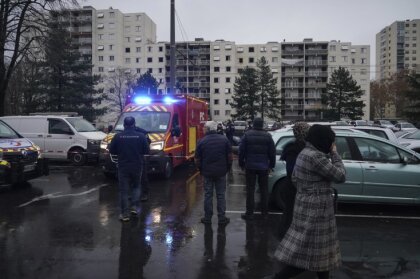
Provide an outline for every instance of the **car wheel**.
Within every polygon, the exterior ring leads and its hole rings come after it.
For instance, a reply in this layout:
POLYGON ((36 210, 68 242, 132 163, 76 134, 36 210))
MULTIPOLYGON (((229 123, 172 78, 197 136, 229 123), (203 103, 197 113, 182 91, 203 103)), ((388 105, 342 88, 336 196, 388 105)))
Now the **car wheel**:
POLYGON ((81 166, 85 164, 86 159, 83 149, 79 148, 75 148, 77 149, 70 150, 69 153, 69 158, 73 165, 77 166, 81 166))
POLYGON ((172 175, 173 171, 173 167, 172 160, 168 158, 165 164, 164 173, 164 175, 165 179, 169 179, 172 175))
POLYGON ((281 198, 281 191, 283 187, 285 187, 286 180, 284 179, 277 181, 276 184, 274 186, 271 197, 273 203, 278 209, 283 210, 284 208, 284 204, 281 198))

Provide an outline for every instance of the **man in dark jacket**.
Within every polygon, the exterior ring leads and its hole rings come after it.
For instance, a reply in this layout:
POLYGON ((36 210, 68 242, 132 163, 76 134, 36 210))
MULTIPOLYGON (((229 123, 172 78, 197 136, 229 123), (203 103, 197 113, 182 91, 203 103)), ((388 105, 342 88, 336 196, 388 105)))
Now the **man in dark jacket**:
POLYGON ((136 131, 135 128, 135 119, 130 116, 124 119, 124 132, 115 135, 110 144, 110 153, 118 156, 118 169, 119 191, 119 195, 121 211, 120 220, 125 221, 129 221, 129 212, 136 215, 138 214, 141 185, 140 182, 144 164, 144 155, 149 153, 149 146, 144 134, 136 131), (129 211, 129 195, 130 197, 131 208, 129 211))
POLYGON ((239 148, 239 166, 246 171, 246 188, 247 192, 246 205, 246 213, 241 216, 244 220, 252 220, 253 218, 255 204, 254 197, 256 180, 257 178, 261 196, 261 212, 264 219, 268 217, 268 177, 269 171, 275 167, 275 149, 273 140, 270 134, 263 130, 263 120, 258 117, 253 120, 253 128, 245 133, 241 141, 239 148))
MULTIPOLYGON (((141 201, 144 202, 148 200, 149 194, 149 183, 147 171, 148 165, 148 159, 147 155, 144 159, 144 164, 141 179, 141 201)), ((137 127, 136 125, 135 129, 136 131, 144 134, 149 145, 150 146, 151 141, 148 135, 148 131, 140 127, 137 127)))
POLYGON ((204 179, 204 189, 205 191, 204 206, 205 217, 201 218, 201 223, 210 224, 213 213, 213 189, 215 189, 217 198, 218 222, 220 224, 227 224, 230 220, 225 216, 226 204, 225 196, 226 186, 226 175, 232 164, 232 149, 228 139, 224 136, 217 133, 217 123, 213 121, 209 121, 205 123, 206 136, 199 141, 197 147, 195 155, 195 161, 198 168, 204 179))
POLYGON ((225 131, 227 139, 228 139, 231 144, 233 144, 233 138, 235 130, 235 128, 232 122, 230 121, 232 120, 228 120, 227 123, 225 131))

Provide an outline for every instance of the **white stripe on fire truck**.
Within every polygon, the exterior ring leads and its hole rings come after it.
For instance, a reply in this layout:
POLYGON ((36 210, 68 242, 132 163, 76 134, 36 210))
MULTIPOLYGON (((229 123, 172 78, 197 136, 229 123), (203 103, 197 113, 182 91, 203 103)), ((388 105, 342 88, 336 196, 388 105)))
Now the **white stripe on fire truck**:
POLYGON ((167 111, 166 107, 162 106, 159 107, 164 111, 167 112, 167 111))
POLYGON ((153 106, 153 109, 156 111, 160 112, 160 110, 158 106, 153 106))

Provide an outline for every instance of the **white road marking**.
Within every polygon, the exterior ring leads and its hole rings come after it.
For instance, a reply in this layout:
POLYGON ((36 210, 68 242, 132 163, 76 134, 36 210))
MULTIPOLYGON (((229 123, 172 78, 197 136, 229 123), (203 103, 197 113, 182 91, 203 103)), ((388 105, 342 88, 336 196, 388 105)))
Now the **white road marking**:
MULTIPOLYGON (((358 218, 363 218, 382 219, 397 219, 416 220, 420 220, 420 216, 397 216, 377 215, 364 215, 346 214, 336 214, 336 217, 358 218)), ((237 214, 242 214, 246 212, 244 211, 226 210, 226 213, 237 214)), ((269 215, 281 215, 284 213, 280 212, 269 212, 269 215)), ((256 215, 260 214, 259 212, 255 212, 256 215)))
POLYGON ((108 186, 108 184, 103 184, 96 187, 83 192, 77 193, 66 194, 62 194, 60 195, 61 192, 58 192, 45 195, 37 197, 28 202, 22 204, 17 207, 24 207, 38 201, 48 199, 52 199, 66 197, 72 197, 85 195, 98 190, 103 187, 108 186))

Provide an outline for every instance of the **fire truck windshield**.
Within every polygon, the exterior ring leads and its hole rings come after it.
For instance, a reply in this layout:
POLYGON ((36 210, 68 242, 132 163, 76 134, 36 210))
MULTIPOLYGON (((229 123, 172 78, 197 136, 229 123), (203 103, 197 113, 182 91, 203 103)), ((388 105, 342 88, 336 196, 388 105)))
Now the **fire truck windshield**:
POLYGON ((119 132, 124 130, 123 124, 125 117, 130 116, 134 117, 135 119, 136 126, 145 130, 148 132, 163 133, 167 131, 169 124, 170 116, 169 112, 145 111, 135 111, 133 112, 126 112, 121 115, 115 127, 115 131, 119 132))

